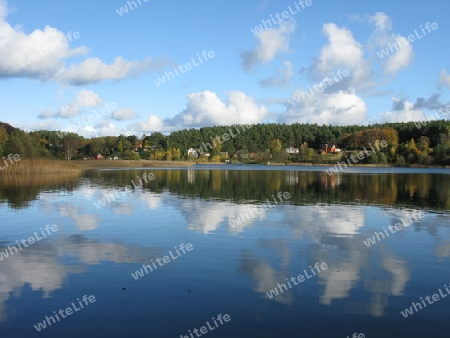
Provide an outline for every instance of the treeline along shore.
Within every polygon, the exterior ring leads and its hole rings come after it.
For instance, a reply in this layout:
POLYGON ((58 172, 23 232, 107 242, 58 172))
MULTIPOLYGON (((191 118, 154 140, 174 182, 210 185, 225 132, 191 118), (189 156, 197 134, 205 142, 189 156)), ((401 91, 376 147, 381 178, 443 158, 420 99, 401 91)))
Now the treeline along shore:
POLYGON ((90 138, 86 138, 71 132, 43 130, 27 132, 0 122, 0 175, 52 172, 66 172, 99 167, 174 166, 192 165, 194 163, 292 164, 333 165, 340 161, 349 162, 351 158, 363 149, 371 147, 376 150, 370 155, 358 160, 358 165, 384 166, 388 165, 403 166, 443 166, 450 165, 450 122, 445 120, 420 122, 390 123, 367 125, 338 126, 310 124, 268 124, 221 126, 207 127, 174 131, 166 135, 159 132, 137 136, 133 135, 106 136, 90 138), (380 142, 386 146, 379 147, 380 142))

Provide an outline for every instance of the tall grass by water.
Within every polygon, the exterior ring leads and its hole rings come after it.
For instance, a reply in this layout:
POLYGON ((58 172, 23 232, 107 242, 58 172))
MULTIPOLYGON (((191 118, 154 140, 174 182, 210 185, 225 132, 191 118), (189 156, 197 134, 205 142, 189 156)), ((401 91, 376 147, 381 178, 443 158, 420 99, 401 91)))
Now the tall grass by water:
POLYGON ((54 186, 61 186, 68 183, 76 183, 81 176, 81 172, 72 172, 68 173, 61 173, 45 174, 17 175, 0 175, 0 188, 15 187, 26 187, 31 188, 56 185, 54 186))
POLYGON ((191 166, 195 163, 186 161, 172 161, 150 160, 80 160, 75 162, 84 169, 109 168, 126 168, 149 167, 180 167, 191 166))
POLYGON ((77 164, 70 161, 59 160, 41 159, 22 159, 18 161, 11 163, 7 161, 8 167, 4 162, 0 163, 0 164, 4 169, 0 171, 0 177, 15 176, 21 176, 39 174, 49 174, 72 173, 81 173, 81 168, 77 164))

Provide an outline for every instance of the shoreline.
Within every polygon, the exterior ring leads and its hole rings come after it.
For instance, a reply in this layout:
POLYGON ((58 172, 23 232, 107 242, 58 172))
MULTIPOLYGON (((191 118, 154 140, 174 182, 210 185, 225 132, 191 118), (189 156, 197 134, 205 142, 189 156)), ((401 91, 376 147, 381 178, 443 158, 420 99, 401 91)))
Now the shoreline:
POLYGON ((121 168, 126 168, 149 167, 187 167, 192 166, 196 163, 184 161, 171 161, 149 160, 77 160, 73 162, 75 162, 83 169, 98 169, 121 168))
MULTIPOLYGON (((52 160, 53 163, 75 164, 70 171, 76 171, 102 169, 127 168, 160 168, 169 167, 173 168, 180 167, 215 166, 223 165, 224 166, 239 166, 242 164, 230 164, 214 162, 210 163, 206 162, 202 162, 198 163, 186 161, 174 161, 152 160, 74 160, 74 161, 52 160)), ((450 169, 450 165, 428 165, 412 164, 408 165, 380 164, 353 164, 346 167, 349 168, 353 167, 372 168, 405 168, 428 169, 450 169)), ((332 167, 337 165, 337 163, 328 164, 322 163, 316 163, 303 162, 299 163, 291 163, 287 164, 283 163, 279 163, 245 164, 246 167, 257 166, 266 166, 277 167, 281 166, 292 167, 332 167)), ((34 168, 33 172, 36 170, 43 174, 51 173, 55 173, 54 168, 42 168, 34 168)))
MULTIPOLYGON (((416 164, 406 165, 382 164, 354 164, 346 166, 349 168, 353 167, 372 168, 407 168, 430 169, 450 169, 450 165, 424 165, 416 164)), ((337 165, 337 163, 328 164, 320 163, 313 164, 308 162, 306 163, 291 163, 287 164, 283 163, 258 164, 245 164, 245 166, 271 166, 276 167, 281 166, 304 167, 333 167, 337 165)), ((226 166, 230 164, 222 163, 199 163, 195 166, 206 165, 222 165, 226 166)), ((241 164, 231 164, 231 166, 241 166, 241 164)))
MULTIPOLYGON (((384 164, 351 164, 353 165, 348 165, 347 168, 356 167, 379 168, 414 168, 435 169, 450 169, 450 166, 440 165, 424 165, 416 164, 406 165, 384 164)), ((332 167, 338 165, 338 163, 330 164, 319 163, 315 164, 309 163, 291 163, 286 166, 315 166, 332 167)))

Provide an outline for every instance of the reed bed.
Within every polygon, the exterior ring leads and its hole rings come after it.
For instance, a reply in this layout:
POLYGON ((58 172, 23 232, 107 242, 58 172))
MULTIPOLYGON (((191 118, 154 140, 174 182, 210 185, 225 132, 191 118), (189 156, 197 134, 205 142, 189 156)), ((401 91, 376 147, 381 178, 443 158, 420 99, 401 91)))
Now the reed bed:
POLYGON ((180 167, 191 166, 195 163, 184 161, 170 161, 148 160, 81 160, 75 162, 84 169, 110 168, 126 168, 149 167, 180 167))
POLYGON ((24 187, 29 188, 30 191, 35 188, 39 188, 49 186, 60 186, 69 184, 73 185, 77 183, 81 176, 81 172, 80 171, 76 172, 63 173, 43 174, 33 174, 28 176, 26 175, 21 176, 19 175, 0 175, 0 192, 2 188, 22 188, 24 187))
POLYGON ((6 168, 4 163, 0 163, 4 169, 0 171, 0 177, 15 176, 23 176, 39 174, 48 174, 71 173, 80 173, 81 169, 76 163, 69 161, 60 160, 38 159, 21 159, 20 161, 11 163, 8 162, 8 166, 6 168))

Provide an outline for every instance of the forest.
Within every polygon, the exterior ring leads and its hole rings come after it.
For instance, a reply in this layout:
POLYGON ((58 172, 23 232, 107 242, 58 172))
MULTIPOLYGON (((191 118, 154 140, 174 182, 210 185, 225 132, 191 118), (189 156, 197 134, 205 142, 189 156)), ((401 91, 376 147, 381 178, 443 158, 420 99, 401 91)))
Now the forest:
POLYGON ((99 158, 104 159, 117 158, 135 160, 143 159, 166 160, 192 160, 209 162, 223 162, 227 160, 250 163, 286 162, 332 163, 331 158, 318 152, 322 144, 335 144, 343 151, 341 157, 343 159, 350 154, 383 140, 388 143, 388 147, 382 149, 366 159, 366 163, 377 164, 393 164, 397 165, 420 164, 428 165, 432 164, 445 165, 450 163, 450 123, 446 119, 426 122, 388 123, 368 125, 339 126, 310 124, 261 124, 242 126, 218 126, 174 131, 166 135, 160 132, 154 132, 148 135, 144 134, 140 136, 132 135, 107 136, 91 138, 86 138, 75 133, 45 130, 27 132, 13 127, 5 123, 0 123, 0 157, 11 153, 18 154, 23 158, 44 158, 74 160, 99 158), (298 148, 298 154, 287 154, 286 148, 298 148), (206 148, 207 151, 191 151, 206 148))

